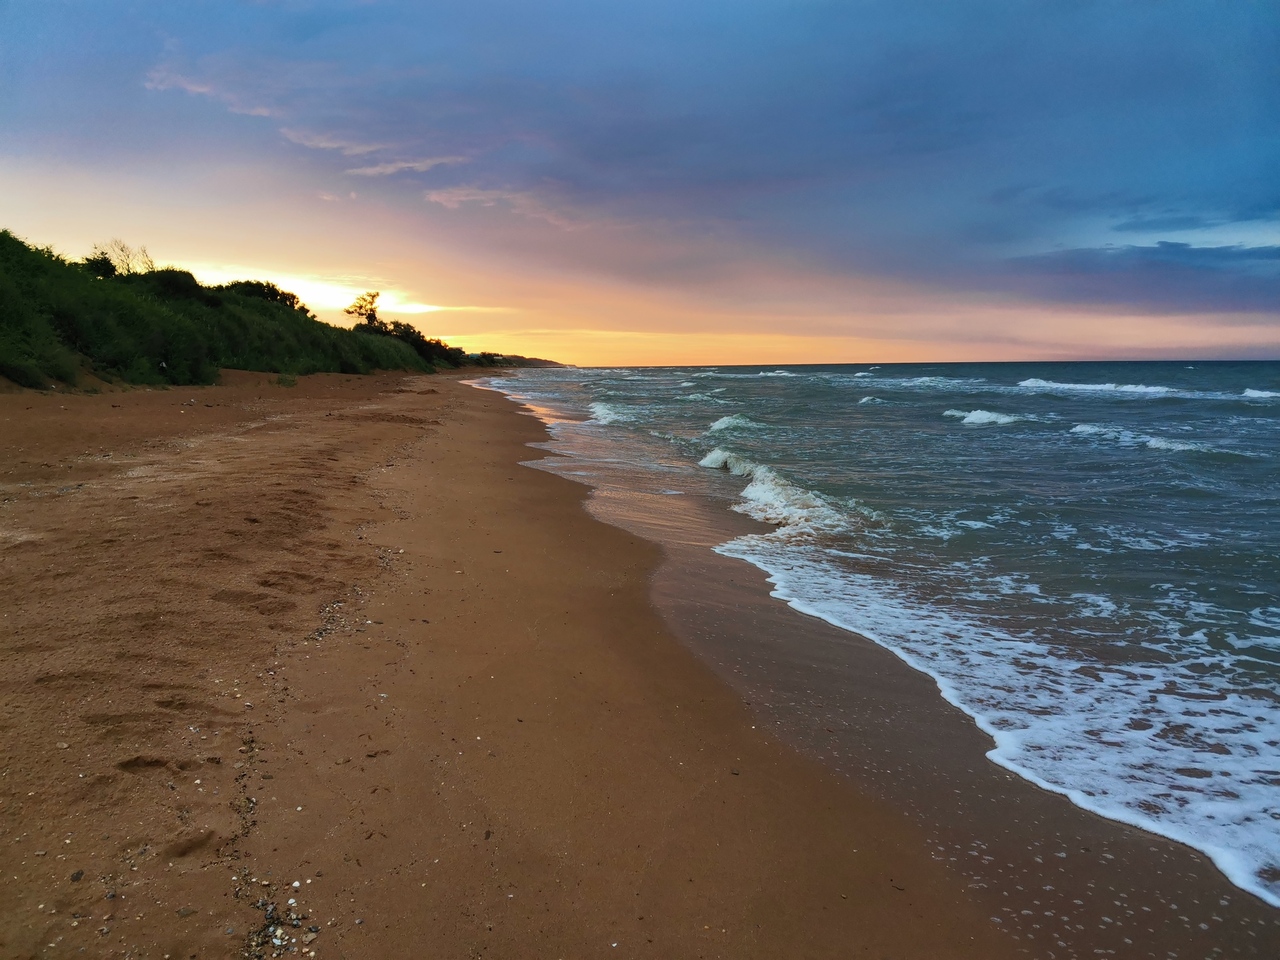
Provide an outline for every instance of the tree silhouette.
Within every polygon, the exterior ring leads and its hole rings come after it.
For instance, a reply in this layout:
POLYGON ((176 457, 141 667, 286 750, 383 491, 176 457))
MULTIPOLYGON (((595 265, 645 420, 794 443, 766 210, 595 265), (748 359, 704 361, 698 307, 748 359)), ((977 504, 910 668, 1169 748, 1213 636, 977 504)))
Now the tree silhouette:
POLYGON ((428 338, 412 325, 395 320, 388 322, 380 319, 377 314, 377 301, 380 293, 371 291, 360 295, 343 313, 360 319, 352 329, 359 332, 395 338, 409 345, 426 363, 455 367, 460 366, 467 362, 467 355, 461 348, 451 347, 436 338, 428 338))
POLYGON ((348 307, 343 310, 345 314, 358 318, 358 320, 372 328, 378 328, 382 325, 377 315, 377 302, 381 292, 371 291, 362 294, 348 307))
POLYGON ((85 258, 84 263, 96 276, 103 277, 148 273, 155 270, 155 263, 144 246, 135 249, 116 237, 104 244, 95 244, 89 256, 85 258))

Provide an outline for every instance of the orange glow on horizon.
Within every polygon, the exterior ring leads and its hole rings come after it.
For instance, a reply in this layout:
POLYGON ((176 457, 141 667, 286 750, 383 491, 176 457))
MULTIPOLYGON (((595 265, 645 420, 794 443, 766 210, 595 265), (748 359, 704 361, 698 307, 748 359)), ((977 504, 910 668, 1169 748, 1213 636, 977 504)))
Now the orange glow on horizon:
POLYGON ((458 223, 434 209, 421 221, 396 206, 369 200, 324 202, 304 176, 265 175, 257 168, 221 165, 189 171, 180 186, 137 173, 109 178, 90 168, 0 159, 0 179, 9 185, 4 226, 37 245, 53 244, 74 258, 114 235, 147 246, 160 264, 189 265, 203 280, 264 279, 292 289, 325 321, 350 327, 341 309, 365 289, 382 291, 381 316, 411 323, 427 334, 468 350, 542 357, 579 366, 709 365, 1253 357, 1280 355, 1280 329, 1269 314, 1127 314, 1096 308, 1019 301, 1010 295, 945 290, 879 278, 830 274, 794 258, 772 258, 711 238, 670 238, 597 225, 569 231, 541 222, 535 225, 547 259, 511 252, 516 246, 487 248, 457 232, 458 223), (629 262, 663 262, 660 253, 710 264, 669 282, 653 282, 587 264, 580 255, 593 244, 629 262))

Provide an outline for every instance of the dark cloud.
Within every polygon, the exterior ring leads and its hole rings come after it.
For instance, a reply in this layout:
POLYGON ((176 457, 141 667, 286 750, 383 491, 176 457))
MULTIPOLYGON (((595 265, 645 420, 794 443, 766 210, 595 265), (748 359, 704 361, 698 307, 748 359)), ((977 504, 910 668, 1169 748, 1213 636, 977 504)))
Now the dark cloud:
POLYGON ((1280 314, 1280 245, 1254 246, 1235 245, 1201 246, 1176 242, 1160 242, 1150 246, 1130 246, 1066 250, 1016 260, 1017 285, 1035 295, 1076 302, 1119 302, 1145 306, 1160 311, 1193 313, 1218 311, 1280 314))
MULTIPOLYGON (((640 5, 586 0, 427 0, 412 2, 129 3, 123 13, 50 0, 13 0, 0 8, 0 63, 29 36, 44 53, 23 53, 21 116, 0 106, 0 122, 35 139, 55 129, 64 146, 75 129, 89 151, 150 152, 190 138, 204 150, 255 151, 269 162, 308 164, 405 203, 426 197, 520 198, 488 205, 518 217, 534 212, 549 227, 598 219, 683 230, 732 229, 745 243, 840 271, 879 274, 943 287, 980 285, 1054 299, 1124 304, 1189 303, 1220 310, 1276 308, 1257 260, 1207 252, 1258 239, 1220 233, 1235 223, 1280 230, 1274 171, 1280 169, 1280 9, 1275 4, 1174 0, 1159 5, 1091 0, 1037 5, 988 0, 652 0, 640 5), (116 86, 108 116, 128 115, 125 132, 94 116, 101 92, 58 65, 101 64, 116 86), (1209 229, 1216 238, 1177 254, 1158 242, 1209 229), (1103 249, 1114 230, 1133 236, 1138 246, 1103 249)), ((452 211, 481 205, 460 199, 452 211)))

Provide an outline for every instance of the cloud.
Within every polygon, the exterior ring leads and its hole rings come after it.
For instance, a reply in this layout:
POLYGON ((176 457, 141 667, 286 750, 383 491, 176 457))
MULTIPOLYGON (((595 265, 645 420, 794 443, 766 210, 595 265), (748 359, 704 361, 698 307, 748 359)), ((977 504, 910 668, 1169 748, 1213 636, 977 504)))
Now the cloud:
POLYGON ((246 99, 236 92, 225 88, 220 88, 211 82, 194 79, 179 72, 171 66, 162 64, 149 71, 145 85, 146 89, 158 91, 177 89, 193 95, 204 96, 224 103, 231 112, 244 115, 266 117, 273 116, 270 108, 246 99))
POLYGON ((287 139, 293 143, 313 149, 337 151, 344 156, 359 156, 387 149, 387 144, 360 142, 326 133, 314 133, 304 130, 283 127, 280 132, 287 139))
POLYGON ((1177 232, 1204 229, 1215 225, 1215 221, 1210 220, 1202 216, 1169 214, 1161 216, 1143 216, 1133 217, 1111 227, 1112 230, 1119 232, 1177 232))
POLYGON ((481 189, 474 187, 454 187, 425 191, 424 198, 430 202, 438 204, 452 210, 459 210, 469 203, 485 207, 504 206, 521 215, 538 219, 566 228, 584 225, 582 221, 576 221, 552 209, 534 193, 509 190, 481 189))
POLYGON ((465 163, 467 158, 459 156, 446 156, 415 160, 389 161, 351 169, 344 171, 350 175, 377 177, 388 176, 403 172, 425 172, 442 165, 465 163))
POLYGON ((1251 246, 1237 245, 1198 246, 1187 243, 1163 241, 1152 245, 1072 249, 1014 259, 1014 285, 1036 296, 1077 303, 1101 302, 1124 303, 1175 313, 1214 311, 1280 315, 1280 245, 1251 246))
POLYGON ((184 109, 142 90, 181 92, 275 120, 285 140, 318 152, 307 166, 307 197, 346 195, 350 175, 362 178, 359 202, 395 210, 406 236, 447 229, 450 244, 579 277, 642 284, 696 298, 709 277, 730 275, 744 262, 781 274, 801 263, 819 285, 861 280, 946 295, 1067 302, 1092 308, 1280 312, 1266 249, 1279 234, 1280 76, 1273 68, 1280 30, 1275 4, 1173 0, 1157 5, 1105 3, 1010 4, 1005 0, 857 0, 730 0, 531 4, 524 0, 236 3, 214 18, 204 5, 134 0, 125 16, 106 5, 77 8, 13 0, 31 27, 0 38, 0 56, 46 64, 0 105, 15 150, 42 143, 95 159, 118 116, 126 120, 112 145, 123 168, 169 144, 193 142, 231 167, 298 171, 298 152, 244 120, 184 109), (101 81, 84 64, 118 63, 130 81, 104 110, 101 81), (1179 248, 1158 243, 1195 237, 1197 244, 1179 248), (155 36, 174 38, 158 54, 155 36))

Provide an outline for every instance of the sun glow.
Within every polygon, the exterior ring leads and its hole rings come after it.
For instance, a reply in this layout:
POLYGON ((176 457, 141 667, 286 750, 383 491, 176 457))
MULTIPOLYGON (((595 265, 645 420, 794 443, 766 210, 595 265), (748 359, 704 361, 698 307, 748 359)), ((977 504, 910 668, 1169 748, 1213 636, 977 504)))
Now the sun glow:
POLYGON ((219 264, 180 263, 172 265, 189 271, 202 283, 212 285, 247 279, 265 280, 296 294, 312 310, 320 314, 339 314, 360 295, 371 290, 380 290, 380 312, 417 315, 447 310, 469 309, 417 302, 412 295, 388 286, 385 281, 363 276, 311 276, 278 272, 259 267, 219 264))

